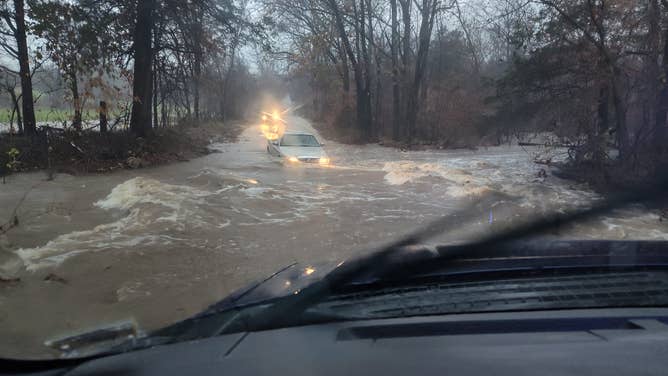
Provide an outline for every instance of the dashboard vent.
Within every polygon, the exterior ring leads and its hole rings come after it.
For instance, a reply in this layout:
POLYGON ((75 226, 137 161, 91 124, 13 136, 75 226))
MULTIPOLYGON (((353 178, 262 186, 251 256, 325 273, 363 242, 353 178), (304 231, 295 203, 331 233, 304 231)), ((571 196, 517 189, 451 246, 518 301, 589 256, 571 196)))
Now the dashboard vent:
MULTIPOLYGON (((415 323, 392 325, 379 325, 357 326, 344 329, 338 332, 337 340, 343 341, 348 340, 393 338, 456 335, 527 333, 550 332, 568 332, 602 330, 641 330, 646 328, 634 323, 633 319, 621 317, 595 318, 566 318, 544 319, 465 321, 415 323)), ((649 320, 658 320, 653 317, 649 320)), ((648 319, 641 318, 637 321, 648 319)))
POLYGON ((388 288, 337 295, 308 310, 311 312, 353 318, 379 318, 412 316, 433 314, 528 310, 610 307, 657 307, 668 306, 668 272, 606 273, 568 276, 523 278, 464 283, 437 283, 414 286, 388 288))

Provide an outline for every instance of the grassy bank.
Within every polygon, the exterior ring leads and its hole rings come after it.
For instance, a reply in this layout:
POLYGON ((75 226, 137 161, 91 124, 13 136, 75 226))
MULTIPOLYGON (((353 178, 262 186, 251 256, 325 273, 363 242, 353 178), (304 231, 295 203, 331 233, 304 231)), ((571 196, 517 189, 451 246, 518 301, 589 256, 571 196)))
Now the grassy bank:
POLYGON ((241 123, 225 123, 213 122, 196 126, 187 126, 153 130, 152 136, 145 139, 135 137, 127 131, 112 132, 105 134, 93 131, 76 132, 72 131, 51 132, 48 138, 44 133, 32 140, 22 136, 0 134, 0 177, 16 172, 42 169, 55 172, 64 172, 72 174, 91 173, 103 173, 125 168, 138 168, 186 160, 210 153, 208 146, 211 142, 235 141, 243 128, 241 123))

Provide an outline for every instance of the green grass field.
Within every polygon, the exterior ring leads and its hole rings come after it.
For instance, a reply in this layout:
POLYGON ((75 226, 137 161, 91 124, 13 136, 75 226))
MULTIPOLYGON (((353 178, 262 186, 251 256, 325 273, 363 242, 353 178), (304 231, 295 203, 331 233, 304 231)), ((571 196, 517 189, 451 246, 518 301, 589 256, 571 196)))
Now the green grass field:
MULTIPOLYGON (((38 108, 35 110, 36 122, 71 122, 75 113, 70 110, 60 109, 38 108)), ((97 120, 99 116, 96 110, 88 109, 90 110, 83 110, 82 117, 84 121, 93 120, 97 120)), ((0 110, 0 123, 9 123, 11 116, 11 110, 4 108, 0 110)), ((109 115, 111 119, 119 115, 118 114, 113 113, 109 115)), ((16 124, 16 118, 14 118, 14 124, 16 124)))

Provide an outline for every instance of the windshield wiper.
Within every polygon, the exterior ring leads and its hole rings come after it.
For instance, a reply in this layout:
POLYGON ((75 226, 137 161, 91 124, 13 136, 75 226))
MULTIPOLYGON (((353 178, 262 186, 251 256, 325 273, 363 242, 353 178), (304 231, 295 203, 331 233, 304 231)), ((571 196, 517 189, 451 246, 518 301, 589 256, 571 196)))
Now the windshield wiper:
POLYGON ((51 340, 46 341, 45 345, 59 351, 67 357, 74 355, 75 356, 79 353, 81 349, 92 347, 97 347, 103 345, 116 344, 127 341, 129 339, 145 336, 143 332, 141 332, 137 324, 133 321, 124 321, 102 327, 86 332, 51 340))
POLYGON ((372 271, 374 275, 400 274, 409 275, 416 272, 427 273, 441 268, 450 261, 464 254, 469 256, 493 253, 496 246, 556 229, 564 225, 582 221, 633 204, 643 204, 660 202, 667 198, 668 186, 668 179, 663 179, 631 192, 616 195, 609 199, 597 203, 585 210, 578 210, 564 214, 558 214, 533 222, 524 223, 509 230, 487 236, 477 241, 458 246, 448 247, 431 258, 419 257, 412 259, 402 259, 400 263, 390 261, 401 252, 407 247, 414 246, 441 234, 449 228, 463 223, 462 218, 471 216, 469 208, 450 216, 446 216, 413 233, 374 252, 367 256, 340 265, 320 280, 295 293, 276 302, 270 308, 248 315, 241 315, 239 319, 244 321, 244 326, 250 330, 265 330, 289 326, 297 324, 304 311, 328 297, 335 287, 345 285, 372 271))
POLYGON ((114 354, 122 351, 108 349, 122 346, 125 351, 138 348, 131 348, 125 343, 133 343, 139 340, 146 341, 147 335, 142 331, 134 320, 127 320, 111 324, 88 331, 45 341, 44 345, 59 352, 60 356, 55 359, 25 359, 21 360, 5 359, 0 358, 0 370, 11 373, 27 373, 60 370, 64 373, 68 369, 75 367, 88 360, 114 354))

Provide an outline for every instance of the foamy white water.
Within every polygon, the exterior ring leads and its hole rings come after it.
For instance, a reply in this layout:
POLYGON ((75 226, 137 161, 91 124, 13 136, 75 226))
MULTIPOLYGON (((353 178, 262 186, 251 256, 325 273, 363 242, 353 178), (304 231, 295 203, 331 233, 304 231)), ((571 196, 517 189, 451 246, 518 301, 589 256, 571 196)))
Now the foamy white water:
MULTIPOLYGON (((334 160, 332 168, 284 166, 265 152, 265 143, 256 127, 251 127, 243 134, 239 143, 214 145, 222 153, 214 155, 206 165, 195 165, 178 184, 163 182, 158 173, 151 177, 139 176, 130 178, 111 188, 106 196, 94 202, 92 206, 112 214, 117 220, 84 230, 63 234, 38 247, 17 249, 17 253, 29 270, 56 266, 71 257, 88 253, 127 251, 143 252, 158 248, 201 249, 225 242, 225 235, 241 239, 234 244, 235 252, 243 252, 244 246, 259 247, 267 242, 257 238, 258 230, 268 234, 287 230, 296 234, 291 241, 298 241, 302 231, 319 231, 319 226, 333 227, 339 235, 362 239, 348 246, 361 247, 367 242, 389 240, 371 235, 360 236, 361 232, 398 235, 438 217, 452 212, 468 205, 480 211, 480 219, 467 228, 472 233, 485 230, 485 223, 526 219, 533 215, 567 210, 586 205, 600 198, 586 187, 552 177, 539 177, 539 171, 544 167, 533 163, 533 156, 517 146, 491 148, 477 151, 426 151, 404 152, 375 145, 355 146, 338 144, 327 140, 327 150, 334 160)), ((668 239, 668 229, 657 214, 636 208, 604 218, 594 224, 574 228, 574 236, 590 238, 637 238, 668 239)), ((304 119, 292 117, 288 129, 315 132, 304 119)), ((332 238, 328 242, 335 243, 340 239, 332 238)))

